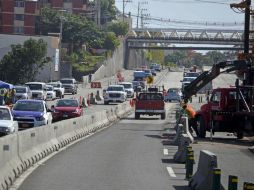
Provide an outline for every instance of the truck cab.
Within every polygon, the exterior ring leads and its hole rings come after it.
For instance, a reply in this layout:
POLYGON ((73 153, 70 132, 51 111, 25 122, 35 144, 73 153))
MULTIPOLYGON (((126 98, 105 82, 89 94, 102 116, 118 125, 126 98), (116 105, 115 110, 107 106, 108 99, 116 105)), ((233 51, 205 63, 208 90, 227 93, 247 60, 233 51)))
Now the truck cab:
POLYGON ((165 107, 164 98, 162 93, 157 91, 158 90, 147 90, 149 91, 140 92, 137 96, 135 100, 136 101, 135 106, 135 119, 139 119, 140 117, 140 115, 150 115, 148 116, 157 115, 161 115, 161 119, 165 119, 165 107))
MULTIPOLYGON (((243 135, 239 133, 242 129, 240 131, 240 127, 244 127, 240 123, 244 122, 241 116, 240 112, 237 112, 237 92, 236 88, 218 88, 213 90, 210 98, 206 104, 202 105, 199 111, 197 111, 196 117, 198 124, 198 128, 200 137, 205 137, 205 133, 212 128, 213 132, 219 131, 226 132, 236 132, 239 138, 243 135)), ((239 108, 242 109, 245 107, 242 101, 239 105, 239 108)))

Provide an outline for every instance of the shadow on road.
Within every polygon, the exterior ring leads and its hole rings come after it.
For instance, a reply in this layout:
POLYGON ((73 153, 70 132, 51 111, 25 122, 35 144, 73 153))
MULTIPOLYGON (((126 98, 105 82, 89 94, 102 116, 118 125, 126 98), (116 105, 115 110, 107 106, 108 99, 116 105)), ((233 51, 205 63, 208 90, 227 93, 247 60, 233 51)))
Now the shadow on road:
POLYGON ((201 142, 218 143, 228 144, 233 145, 248 146, 252 146, 254 145, 254 141, 249 140, 245 139, 241 139, 241 140, 234 138, 218 137, 213 137, 211 141, 210 138, 204 138, 206 139, 200 138, 195 138, 195 139, 198 143, 201 142))
POLYGON ((147 137, 160 139, 163 138, 159 135, 144 135, 147 137))
POLYGON ((119 129, 122 130, 135 131, 149 131, 147 132, 151 131, 155 131, 160 132, 165 131, 163 130, 156 129, 146 130, 135 129, 131 128, 133 129, 128 128, 130 129, 119 129))
POLYGON ((127 117, 122 119, 123 120, 138 120, 136 121, 142 120, 140 121, 145 120, 159 120, 159 118, 144 118, 136 119, 133 117, 127 117))

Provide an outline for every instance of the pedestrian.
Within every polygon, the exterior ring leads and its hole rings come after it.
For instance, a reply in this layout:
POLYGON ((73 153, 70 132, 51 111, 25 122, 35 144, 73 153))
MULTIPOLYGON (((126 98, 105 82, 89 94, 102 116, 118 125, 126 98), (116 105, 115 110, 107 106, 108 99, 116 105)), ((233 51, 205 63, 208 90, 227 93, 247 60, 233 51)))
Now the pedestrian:
POLYGON ((5 89, 0 89, 0 105, 4 105, 5 89))
POLYGON ((197 122, 195 118, 196 114, 196 112, 190 104, 185 103, 185 105, 184 103, 182 107, 183 109, 183 113, 187 114, 188 118, 189 131, 192 133, 193 133, 193 129, 198 137, 199 135, 199 133, 197 129, 197 122))
POLYGON ((92 74, 90 73, 88 77, 89 79, 89 83, 91 83, 92 79, 92 74))
POLYGON ((15 104, 16 100, 16 90, 14 88, 10 90, 12 91, 10 92, 11 94, 11 100, 12 104, 15 104))

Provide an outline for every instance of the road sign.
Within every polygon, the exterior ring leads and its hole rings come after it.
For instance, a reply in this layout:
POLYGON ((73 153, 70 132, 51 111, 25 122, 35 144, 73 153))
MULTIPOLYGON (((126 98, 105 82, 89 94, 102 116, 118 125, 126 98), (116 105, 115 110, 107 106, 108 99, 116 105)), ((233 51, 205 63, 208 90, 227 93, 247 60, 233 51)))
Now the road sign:
POLYGON ((101 88, 101 82, 91 82, 91 88, 101 88))
POLYGON ((155 81, 154 80, 153 76, 148 76, 147 79, 147 84, 151 84, 155 81))

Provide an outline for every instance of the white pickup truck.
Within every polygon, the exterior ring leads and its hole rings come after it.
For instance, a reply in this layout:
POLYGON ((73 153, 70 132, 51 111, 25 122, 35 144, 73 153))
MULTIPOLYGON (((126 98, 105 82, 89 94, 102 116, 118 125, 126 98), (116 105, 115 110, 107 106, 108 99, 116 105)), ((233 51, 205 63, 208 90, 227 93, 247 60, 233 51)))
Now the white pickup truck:
POLYGON ((5 106, 0 106, 0 135, 3 136, 1 135, 6 135, 11 134, 18 131, 18 122, 14 120, 9 107, 5 106))
POLYGON ((50 85, 54 87, 54 91, 56 92, 56 97, 62 99, 60 98, 64 98, 65 89, 64 88, 61 82, 51 82, 47 84, 50 85))
POLYGON ((127 98, 127 93, 125 91, 124 86, 120 85, 109 85, 104 95, 104 103, 105 105, 110 103, 111 102, 125 102, 127 98))

